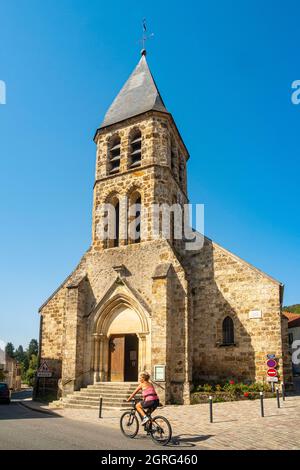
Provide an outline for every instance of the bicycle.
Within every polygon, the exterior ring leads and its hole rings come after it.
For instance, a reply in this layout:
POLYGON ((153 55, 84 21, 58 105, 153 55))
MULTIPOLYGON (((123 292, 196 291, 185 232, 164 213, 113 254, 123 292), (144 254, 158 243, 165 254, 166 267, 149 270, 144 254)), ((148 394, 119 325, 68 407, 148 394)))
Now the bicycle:
MULTIPOLYGON (((171 426, 169 422, 165 417, 161 416, 155 416, 153 419, 151 415, 156 408, 150 408, 145 411, 150 420, 144 425, 144 429, 147 434, 151 436, 152 440, 157 444, 165 446, 169 443, 172 437, 172 430, 171 426)), ((138 433, 139 429, 139 422, 137 414, 142 422, 142 418, 136 408, 136 403, 141 400, 133 399, 131 401, 132 405, 132 409, 124 412, 120 419, 120 427, 123 434, 127 437, 132 439, 135 438, 138 433)))

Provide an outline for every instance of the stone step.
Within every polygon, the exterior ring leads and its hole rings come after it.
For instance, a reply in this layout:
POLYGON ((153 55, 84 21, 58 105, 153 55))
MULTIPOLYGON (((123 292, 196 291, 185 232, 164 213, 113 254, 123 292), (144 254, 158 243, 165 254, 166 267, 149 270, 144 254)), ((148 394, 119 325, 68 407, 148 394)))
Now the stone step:
POLYGON ((68 397, 66 397, 66 399, 69 398, 79 399, 83 398, 88 400, 95 401, 99 402, 100 398, 101 396, 103 400, 104 401, 114 399, 120 401, 120 402, 125 401, 128 399, 128 395, 121 395, 119 396, 107 394, 108 395, 101 395, 94 396, 87 393, 81 393, 83 394, 71 395, 68 397))
MULTIPOLYGON (((99 404, 100 400, 99 398, 93 398, 81 396, 68 396, 70 397, 66 397, 63 399, 63 403, 72 401, 73 402, 79 402, 88 401, 92 404, 99 404)), ((118 404, 127 403, 130 407, 130 403, 125 400, 127 399, 120 399, 113 397, 110 397, 103 399, 103 403, 112 402, 118 404)))
POLYGON ((133 391, 137 388, 135 387, 124 387, 116 386, 118 387, 108 386, 103 386, 91 385, 86 386, 88 387, 83 387, 86 388, 89 390, 96 390, 119 391, 133 391))
POLYGON ((95 406, 90 405, 76 404, 65 403, 64 406, 64 408, 81 409, 93 409, 95 410, 100 408, 95 406))
MULTIPOLYGON (((78 409, 95 410, 99 410, 99 407, 91 405, 87 405, 75 404, 76 405, 66 403, 64 406, 64 408, 74 409, 78 409)), ((121 409, 121 408, 119 407, 112 407, 106 406, 108 407, 103 407, 103 411, 108 410, 120 411, 121 409)))
MULTIPOLYGON (((91 402, 90 400, 83 400, 71 399, 65 402, 64 401, 64 406, 68 404, 77 405, 87 405, 92 406, 98 409, 99 407, 99 403, 95 402, 91 402)), ((108 400, 107 402, 103 402, 103 407, 107 407, 107 406, 119 408, 130 408, 130 404, 125 402, 121 402, 112 400, 108 400)))
POLYGON ((91 388, 89 387, 98 388, 107 388, 105 387, 112 388, 120 388, 124 389, 125 388, 129 389, 137 387, 138 383, 130 383, 126 382, 122 383, 116 382, 103 382, 101 383, 90 384, 86 387, 91 388))
MULTIPOLYGON (((79 391, 82 392, 80 391, 86 390, 87 392, 96 393, 108 393, 115 394, 119 393, 124 394, 128 394, 132 393, 135 389, 119 389, 101 388, 96 388, 98 389, 90 388, 81 388, 79 391)), ((78 392, 78 391, 74 392, 74 393, 78 392)))
POLYGON ((81 387, 81 389, 73 392, 74 393, 84 390, 91 392, 100 393, 100 392, 119 393, 128 393, 130 390, 131 392, 135 390, 135 388, 130 388, 132 389, 126 388, 111 388, 107 387, 99 388, 85 387, 81 387))
POLYGON ((109 381, 105 381, 107 382, 96 382, 93 384, 90 385, 93 386, 123 386, 121 387, 128 386, 137 386, 138 384, 138 382, 120 382, 114 381, 116 382, 109 381))
MULTIPOLYGON (((91 405, 95 405, 99 406, 100 400, 98 399, 92 399, 89 397, 77 397, 72 396, 64 398, 63 403, 91 403, 91 405)), ((120 400, 117 398, 110 397, 102 401, 105 406, 108 403, 115 404, 116 406, 121 405, 125 403, 128 407, 131 404, 125 400, 120 400)))
POLYGON ((53 402, 53 407, 87 409, 99 409, 100 399, 101 395, 103 399, 103 409, 130 409, 131 404, 126 401, 129 396, 136 388, 138 384, 134 382, 101 382, 83 388, 70 394, 59 401, 53 402))

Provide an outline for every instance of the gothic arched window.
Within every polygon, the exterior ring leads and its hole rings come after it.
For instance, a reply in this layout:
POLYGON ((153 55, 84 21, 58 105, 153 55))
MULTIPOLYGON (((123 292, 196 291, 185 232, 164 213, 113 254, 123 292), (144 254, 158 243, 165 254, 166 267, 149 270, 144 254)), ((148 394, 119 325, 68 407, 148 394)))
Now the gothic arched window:
POLYGON ((181 187, 184 186, 185 180, 185 164, 183 158, 185 157, 180 157, 179 168, 179 182, 181 187))
POLYGON ((111 140, 109 144, 109 173, 112 174, 119 172, 120 168, 121 144, 120 137, 118 136, 114 136, 111 140))
POLYGON ((223 344, 226 345, 234 344, 234 325, 233 321, 231 317, 227 316, 223 321, 222 327, 223 339, 223 344))
POLYGON ((171 142, 171 168, 172 172, 176 175, 177 171, 177 164, 176 160, 177 158, 177 154, 174 141, 172 137, 171 142))
POLYGON ((130 146, 129 165, 130 168, 134 168, 140 166, 141 164, 142 153, 141 151, 142 137, 140 129, 136 129, 132 135, 130 142, 130 146))

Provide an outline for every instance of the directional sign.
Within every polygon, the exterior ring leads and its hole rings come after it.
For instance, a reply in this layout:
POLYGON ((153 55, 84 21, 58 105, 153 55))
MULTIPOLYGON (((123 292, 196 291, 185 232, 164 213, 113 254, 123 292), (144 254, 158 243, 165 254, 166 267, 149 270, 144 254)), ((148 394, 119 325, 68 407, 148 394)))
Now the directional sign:
POLYGON ((52 372, 50 370, 46 361, 43 361, 40 366, 37 372, 37 377, 42 377, 47 378, 52 377, 52 372))
POLYGON ((267 354, 267 358, 270 359, 275 359, 276 357, 276 355, 274 354, 267 354))
POLYGON ((273 368, 271 368, 267 371, 267 375, 270 377, 277 377, 277 370, 273 368))
POLYGON ((277 362, 273 359, 269 359, 267 362, 267 366, 270 368, 276 368, 277 366, 277 362))

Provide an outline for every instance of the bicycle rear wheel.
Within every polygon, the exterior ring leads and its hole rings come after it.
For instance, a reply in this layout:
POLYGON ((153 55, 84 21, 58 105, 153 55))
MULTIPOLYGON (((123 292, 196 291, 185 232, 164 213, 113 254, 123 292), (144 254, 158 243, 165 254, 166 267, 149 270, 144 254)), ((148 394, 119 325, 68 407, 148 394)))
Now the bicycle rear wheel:
POLYGON ((130 438, 134 438, 137 434, 139 430, 139 423, 137 418, 136 415, 128 411, 123 414, 120 419, 120 427, 122 432, 126 437, 130 438))
POLYGON ((167 445, 170 441, 172 437, 172 430, 171 426, 169 422, 165 417, 161 416, 156 416, 156 417, 152 419, 151 427, 150 431, 151 437, 155 443, 156 443, 163 446, 167 445))

